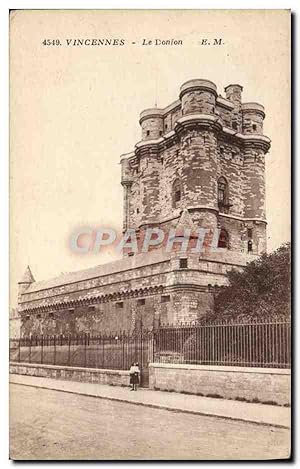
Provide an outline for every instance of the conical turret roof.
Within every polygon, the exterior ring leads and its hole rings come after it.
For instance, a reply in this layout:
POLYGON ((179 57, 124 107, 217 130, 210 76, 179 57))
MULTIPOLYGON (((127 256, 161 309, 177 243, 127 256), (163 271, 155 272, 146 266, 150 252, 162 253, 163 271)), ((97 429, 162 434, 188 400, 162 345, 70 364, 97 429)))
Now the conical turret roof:
POLYGON ((25 283, 30 284, 36 281, 35 280, 33 276, 33 275, 29 266, 28 265, 23 275, 21 281, 20 279, 19 283, 25 283))

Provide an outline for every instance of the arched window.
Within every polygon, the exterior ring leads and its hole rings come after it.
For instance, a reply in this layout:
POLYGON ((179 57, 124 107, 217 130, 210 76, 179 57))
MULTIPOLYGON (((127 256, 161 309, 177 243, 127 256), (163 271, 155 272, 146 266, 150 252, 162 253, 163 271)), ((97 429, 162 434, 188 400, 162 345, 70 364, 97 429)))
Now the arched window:
POLYGON ((224 248, 228 249, 229 245, 229 236, 227 231, 223 228, 220 231, 220 233, 218 243, 218 248, 224 248))
POLYGON ((229 206, 228 201, 228 185, 226 180, 224 177, 220 177, 218 181, 218 204, 220 212, 227 213, 228 213, 229 206))
POLYGON ((180 200, 181 200, 182 194, 181 186, 180 181, 179 179, 176 179, 173 184, 172 191, 173 205, 175 208, 180 200))

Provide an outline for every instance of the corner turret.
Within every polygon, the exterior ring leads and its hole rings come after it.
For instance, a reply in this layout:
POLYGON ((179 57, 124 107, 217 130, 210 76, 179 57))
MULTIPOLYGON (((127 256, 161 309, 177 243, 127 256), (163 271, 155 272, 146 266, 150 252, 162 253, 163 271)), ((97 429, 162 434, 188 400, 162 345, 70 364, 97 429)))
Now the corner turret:
POLYGON ((35 282, 35 280, 30 268, 29 265, 28 265, 23 275, 21 280, 18 283, 18 301, 19 303, 21 299, 21 295, 24 294, 31 284, 35 282))

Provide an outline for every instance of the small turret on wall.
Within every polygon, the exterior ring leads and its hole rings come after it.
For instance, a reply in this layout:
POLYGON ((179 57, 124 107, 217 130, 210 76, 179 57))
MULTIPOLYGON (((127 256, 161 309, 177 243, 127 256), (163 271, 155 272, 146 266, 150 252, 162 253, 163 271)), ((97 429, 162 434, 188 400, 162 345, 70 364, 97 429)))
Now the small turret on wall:
POLYGON ((22 294, 26 292, 30 285, 35 282, 33 275, 29 266, 27 266, 27 267, 22 277, 22 278, 18 284, 18 303, 20 303, 22 294))
POLYGON ((263 135, 263 121, 265 117, 264 106, 260 104, 256 103, 244 103, 242 104, 243 128, 243 134, 258 134, 263 135))
POLYGON ((216 101, 217 95, 217 88, 215 84, 208 80, 198 79, 194 79, 196 80, 191 80, 183 84, 180 89, 180 97, 182 104, 182 114, 185 115, 196 113, 203 114, 208 114, 213 115, 215 112, 216 101))
POLYGON ((224 90, 225 90, 226 98, 227 99, 232 102, 235 106, 241 105, 242 98, 242 94, 243 88, 241 85, 237 84, 231 84, 227 86, 226 86, 224 90))
POLYGON ((142 140, 151 140, 160 138, 163 134, 164 128, 163 114, 163 110, 156 108, 147 109, 142 112, 140 116, 140 123, 142 130, 142 140))
POLYGON ((226 99, 231 102, 234 106, 232 113, 231 121, 231 125, 232 129, 238 132, 242 132, 242 117, 241 113, 242 103, 242 95, 243 87, 238 84, 229 84, 225 89, 226 99))

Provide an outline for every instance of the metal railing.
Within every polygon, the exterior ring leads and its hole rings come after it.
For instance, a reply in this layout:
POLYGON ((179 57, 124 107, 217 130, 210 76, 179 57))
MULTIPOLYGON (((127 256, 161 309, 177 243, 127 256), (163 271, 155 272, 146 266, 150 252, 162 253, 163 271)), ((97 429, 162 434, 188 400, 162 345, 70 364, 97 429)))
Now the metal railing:
POLYGON ((164 325, 153 331, 141 330, 131 334, 125 331, 117 333, 104 334, 95 336, 90 334, 30 337, 10 340, 10 361, 96 368, 128 369, 132 362, 138 361, 141 367, 147 367, 149 362, 176 363, 237 366, 287 368, 291 367, 291 325, 290 320, 284 318, 265 320, 255 319, 244 321, 232 321, 204 322, 200 324, 186 324, 164 325))
POLYGON ((160 328, 156 335, 155 361, 162 362, 236 366, 290 368, 291 364, 291 324, 289 319, 257 319, 233 321, 218 321, 204 322, 198 325, 182 324, 174 326, 168 325, 160 328))
POLYGON ((104 334, 95 336, 88 334, 45 336, 33 336, 10 341, 10 360, 19 362, 56 365, 78 367, 85 367, 105 369, 105 368, 123 370, 129 369, 130 365, 134 362, 139 362, 142 366, 152 360, 153 354, 153 337, 150 331, 141 330, 134 334, 130 334, 123 332, 104 334))

